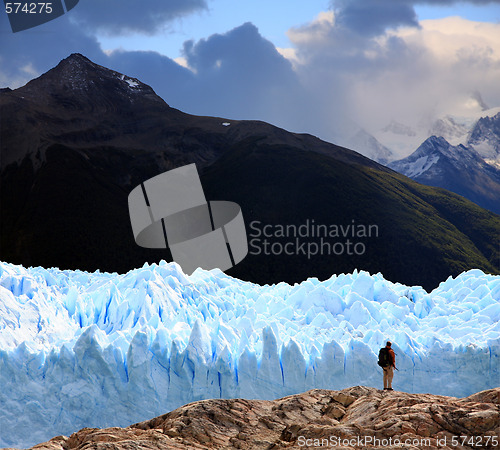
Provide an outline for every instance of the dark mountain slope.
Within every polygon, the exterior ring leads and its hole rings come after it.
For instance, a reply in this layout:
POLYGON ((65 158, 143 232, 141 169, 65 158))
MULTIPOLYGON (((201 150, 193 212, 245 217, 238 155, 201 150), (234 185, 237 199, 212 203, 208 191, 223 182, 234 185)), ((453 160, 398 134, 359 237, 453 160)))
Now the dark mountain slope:
POLYGON ((301 281, 309 276, 328 277, 333 273, 363 269, 383 273, 388 278, 409 284, 420 284, 430 289, 443 279, 469 268, 477 268, 496 273, 500 271, 499 247, 494 245, 500 234, 500 218, 454 194, 420 185, 356 153, 307 135, 294 134, 262 122, 191 116, 168 106, 149 86, 97 65, 80 55, 72 55, 50 71, 20 89, 0 92, 1 124, 1 259, 15 263, 87 270, 123 271, 168 257, 168 251, 140 249, 134 242, 130 225, 127 200, 129 192, 141 182, 166 170, 193 162, 197 164, 208 200, 233 200, 241 205, 250 242, 256 231, 267 225, 300 226, 308 222, 326 226, 377 226, 378 235, 350 239, 365 251, 358 255, 347 253, 347 236, 325 236, 326 245, 346 248, 342 254, 305 255, 301 246, 323 243, 318 236, 274 237, 267 239, 276 247, 289 241, 295 242, 294 255, 250 255, 228 273, 255 282, 301 281))
MULTIPOLYGON (((290 150, 284 146, 268 146, 257 141, 247 141, 245 145, 225 154, 204 172, 202 179, 207 196, 212 199, 225 199, 239 202, 245 214, 251 252, 262 254, 249 256, 228 273, 262 283, 284 279, 294 283, 311 275, 311 266, 315 268, 313 274, 322 280, 333 273, 350 272, 357 268, 375 272, 381 271, 389 279, 431 287, 451 274, 457 274, 470 267, 482 267, 489 272, 499 269, 488 261, 498 261, 498 252, 492 238, 499 229, 500 218, 447 191, 428 188, 397 174, 388 174, 372 168, 349 165, 325 156, 290 150), (332 252, 307 259, 307 255, 264 254, 264 236, 259 236, 249 225, 255 221, 261 222, 252 227, 262 231, 265 224, 277 225, 304 224, 308 221, 316 224, 359 225, 377 225, 378 237, 326 237, 323 241, 330 243, 350 241, 364 243, 366 251, 361 255, 336 255, 332 252)), ((296 240, 292 237, 281 238, 274 236, 268 242, 280 242, 282 246, 296 240)), ((321 247, 321 237, 300 237, 300 242, 316 243, 321 247)))

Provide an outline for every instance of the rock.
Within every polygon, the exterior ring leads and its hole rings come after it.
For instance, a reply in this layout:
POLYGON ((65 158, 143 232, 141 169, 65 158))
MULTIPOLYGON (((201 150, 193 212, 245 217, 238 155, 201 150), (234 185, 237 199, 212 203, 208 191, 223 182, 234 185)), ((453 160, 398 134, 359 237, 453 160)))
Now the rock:
POLYGON ((338 391, 322 390, 318 389, 272 401, 235 399, 225 400, 205 400, 189 404, 162 416, 124 428, 112 428, 104 429, 86 428, 68 437, 60 436, 32 448, 42 450, 101 449, 241 449, 273 449, 329 447, 357 450, 368 448, 401 449, 460 449, 477 448, 478 438, 482 435, 481 448, 497 448, 500 431, 500 388, 484 391, 463 399, 425 394, 410 394, 402 392, 386 392, 371 388, 358 386, 338 391), (473 438, 462 446, 452 446, 453 436, 467 436, 473 438))

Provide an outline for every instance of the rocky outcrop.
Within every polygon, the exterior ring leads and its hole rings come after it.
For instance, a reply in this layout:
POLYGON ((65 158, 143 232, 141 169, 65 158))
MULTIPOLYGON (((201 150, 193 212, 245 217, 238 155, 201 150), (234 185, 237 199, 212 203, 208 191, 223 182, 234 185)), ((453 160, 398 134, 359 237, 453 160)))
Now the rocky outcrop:
POLYGON ((235 399, 227 400, 206 400, 189 404, 162 416, 124 428, 92 429, 86 428, 68 437, 60 436, 32 448, 49 450, 90 449, 270 449, 293 448, 380 449, 447 449, 498 448, 500 429, 500 388, 484 391, 462 399, 426 394, 382 391, 372 388, 357 386, 340 391, 314 390, 272 401, 235 399))

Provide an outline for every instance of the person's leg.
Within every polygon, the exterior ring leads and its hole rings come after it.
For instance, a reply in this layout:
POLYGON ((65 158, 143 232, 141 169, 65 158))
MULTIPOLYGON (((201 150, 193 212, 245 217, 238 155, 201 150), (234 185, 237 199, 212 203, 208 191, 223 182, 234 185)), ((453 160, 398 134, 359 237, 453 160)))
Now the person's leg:
POLYGON ((387 389, 388 387, 388 370, 387 368, 383 368, 383 381, 384 389, 387 389))
POLYGON ((386 386, 390 389, 392 389, 392 381, 394 374, 394 370, 392 366, 390 366, 387 370, 388 386, 386 386))

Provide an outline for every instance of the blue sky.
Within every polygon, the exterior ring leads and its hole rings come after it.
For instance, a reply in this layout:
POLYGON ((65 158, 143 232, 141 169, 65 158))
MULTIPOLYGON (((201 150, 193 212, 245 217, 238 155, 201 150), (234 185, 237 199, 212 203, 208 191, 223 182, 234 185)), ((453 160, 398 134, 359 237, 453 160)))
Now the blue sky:
MULTIPOLYGON (((329 0, 312 0, 291 2, 287 0, 255 0, 251 1, 243 0, 210 0, 206 9, 195 12, 189 16, 180 18, 168 25, 164 31, 152 36, 141 34, 135 34, 131 36, 120 36, 98 35, 104 49, 123 48, 127 50, 153 50, 173 58, 181 57, 183 42, 191 39, 198 40, 209 36, 215 33, 222 33, 238 26, 246 22, 251 22, 258 28, 261 35, 272 42, 278 47, 290 47, 290 42, 287 36, 287 32, 290 28, 302 25, 313 20, 319 12, 328 10, 330 6, 329 0)), ((433 4, 416 5, 415 10, 419 20, 436 19, 452 16, 459 16, 474 21, 500 23, 500 4, 496 3, 478 5, 464 2, 452 5, 439 5, 433 4)))
POLYGON ((181 56, 181 52, 184 41, 192 39, 197 40, 207 37, 215 33, 223 33, 241 25, 246 22, 252 22, 263 36, 279 47, 285 47, 290 45, 286 32, 293 26, 301 25, 310 21, 320 12, 328 9, 328 0, 312 0, 296 2, 292 2, 285 0, 256 0, 252 1, 234 0, 212 0, 208 2, 207 8, 196 12, 189 16, 181 18, 169 25, 165 31, 155 36, 135 35, 129 38, 103 36, 99 37, 105 49, 121 47, 131 50, 142 50, 149 49, 154 50, 174 58, 181 56))
POLYGON ((479 104, 473 100, 479 94, 489 107, 500 106, 500 0, 310 0, 306 1, 268 0, 80 0, 80 4, 64 16, 33 29, 13 34, 4 13, 0 17, 0 86, 18 87, 53 67, 72 53, 81 53, 97 63, 149 83, 169 105, 189 113, 237 119, 263 120, 293 131, 311 133, 329 141, 342 143, 342 135, 361 127, 373 134, 394 119, 408 126, 416 126, 447 114, 465 115, 478 113, 479 104))

